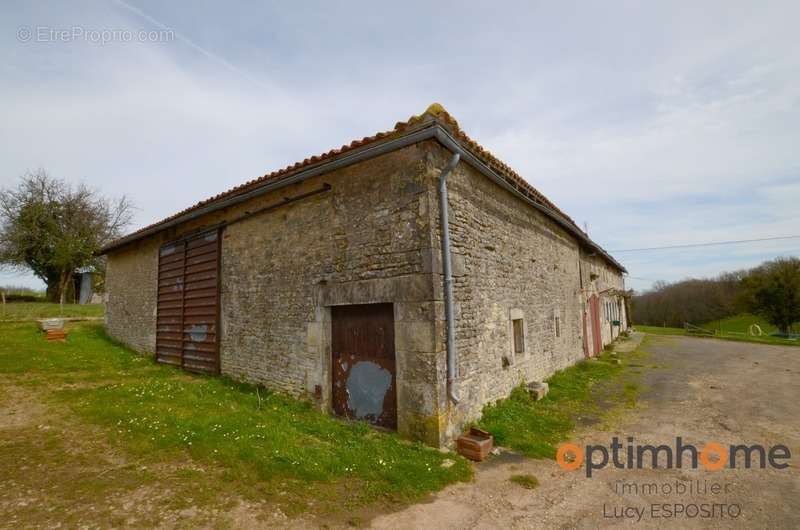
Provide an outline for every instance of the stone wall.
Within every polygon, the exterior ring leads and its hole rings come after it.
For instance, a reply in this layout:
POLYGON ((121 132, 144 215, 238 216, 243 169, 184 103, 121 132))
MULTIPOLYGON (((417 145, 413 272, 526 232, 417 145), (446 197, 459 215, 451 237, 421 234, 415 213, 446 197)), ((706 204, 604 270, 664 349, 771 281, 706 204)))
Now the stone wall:
MULTIPOLYGON (((591 256, 582 251, 580 260, 581 266, 581 277, 583 284, 584 301, 587 305, 591 296, 598 296, 600 306, 601 341, 603 345, 609 344, 618 337, 620 333, 628 328, 628 317, 625 311, 625 305, 621 294, 625 288, 622 273, 599 256, 591 256), (620 320, 620 326, 613 326, 613 320, 620 320)), ((587 328, 588 334, 592 333, 590 318, 587 328)), ((591 334, 588 342, 591 346, 591 334)))
POLYGON ((106 278, 106 288, 107 296, 105 316, 107 332, 114 338, 138 351, 150 353, 155 351, 157 281, 158 267, 158 250, 161 242, 156 239, 145 239, 108 255, 106 278))
POLYGON ((240 218, 245 214, 330 185, 332 189, 231 223, 222 231, 221 278, 221 372, 238 379, 263 384, 278 391, 315 400, 323 410, 330 410, 330 309, 333 305, 394 302, 399 432, 437 445, 439 438, 437 399, 434 289, 431 274, 429 197, 423 177, 425 165, 421 147, 412 146, 326 174, 209 215, 109 254, 109 289, 108 328, 111 335, 141 351, 154 351, 158 249, 164 243, 198 228, 240 218))
POLYGON ((524 381, 541 380, 583 358, 582 305, 587 295, 611 287, 622 288, 620 275, 597 258, 580 251, 576 240, 548 218, 462 162, 449 177, 451 235, 453 251, 459 405, 455 406, 446 398, 446 361, 437 177, 451 155, 431 140, 314 178, 213 213, 132 244, 109 255, 107 324, 110 335, 141 351, 154 351, 158 250, 161 245, 193 230, 226 222, 221 245, 221 369, 224 374, 315 401, 322 410, 331 410, 331 307, 339 304, 394 303, 399 432, 435 445, 450 442, 466 423, 477 418, 485 404, 507 396, 513 387, 524 381), (523 351, 515 352, 512 321, 521 320, 524 337, 523 351), (320 190, 327 183, 331 189, 284 205, 282 200, 320 190), (585 280, 591 269, 609 269, 592 282, 585 280), (276 208, 242 218, 245 214, 278 204, 276 208))
POLYGON ((410 147, 309 180, 303 185, 312 188, 326 182, 332 186, 332 191, 262 215, 254 216, 226 228, 222 243, 222 315, 222 372, 293 394, 313 396, 319 386, 323 408, 330 408, 330 309, 333 305, 391 302, 395 304, 395 325, 399 432, 434 441, 439 433, 426 431, 425 425, 434 414, 436 378, 432 357, 434 348, 431 275, 424 274, 427 252, 422 247, 430 230, 426 189, 422 180, 422 157, 419 147, 410 147))
MULTIPOLYGON (((525 381, 543 380, 557 370, 570 365, 583 358, 581 323, 581 295, 578 266, 579 258, 577 241, 552 221, 466 164, 461 163, 448 179, 451 239, 453 247, 456 342, 458 353, 458 392, 461 402, 455 407, 447 401, 443 387, 440 393, 440 409, 448 414, 443 440, 456 435, 465 423, 478 418, 484 405, 507 396, 514 387, 525 381), (515 353, 512 320, 522 318, 524 333, 524 351, 515 353)), ((430 153, 433 168, 441 168, 450 156, 441 147, 433 146, 430 153)), ((429 187, 433 214, 438 215, 436 180, 439 171, 432 171, 429 187)), ((439 363, 440 381, 445 381, 444 352, 439 363)), ((439 230, 438 223, 431 242, 434 249, 439 247, 439 230)), ((444 322, 440 320, 440 349, 444 351, 444 322)), ((436 285, 441 285, 441 275, 437 275, 436 285)))

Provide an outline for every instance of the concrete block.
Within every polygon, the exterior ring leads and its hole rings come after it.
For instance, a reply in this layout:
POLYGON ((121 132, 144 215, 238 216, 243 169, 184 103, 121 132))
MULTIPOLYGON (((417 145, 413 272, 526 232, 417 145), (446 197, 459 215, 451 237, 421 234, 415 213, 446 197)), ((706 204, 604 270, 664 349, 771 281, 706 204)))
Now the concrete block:
POLYGON ((60 330, 64 328, 64 320, 55 318, 53 319, 47 319, 39 320, 40 327, 43 331, 56 330, 60 330))
POLYGON ((546 396, 549 391, 549 387, 548 383, 544 382, 531 382, 526 385, 528 391, 531 396, 537 401, 542 399, 546 396))

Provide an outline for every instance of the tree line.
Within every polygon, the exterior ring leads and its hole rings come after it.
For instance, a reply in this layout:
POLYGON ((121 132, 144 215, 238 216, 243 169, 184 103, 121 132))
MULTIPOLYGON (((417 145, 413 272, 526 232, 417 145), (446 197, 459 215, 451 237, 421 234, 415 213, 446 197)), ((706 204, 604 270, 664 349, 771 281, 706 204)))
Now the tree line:
POLYGON ((768 261, 752 269, 723 273, 714 278, 700 279, 689 279, 673 283, 656 282, 651 290, 634 294, 631 302, 633 319, 638 324, 673 327, 681 327, 686 323, 701 324, 746 312, 760 315, 784 333, 791 332, 793 324, 800 322, 800 258, 788 257, 768 261))

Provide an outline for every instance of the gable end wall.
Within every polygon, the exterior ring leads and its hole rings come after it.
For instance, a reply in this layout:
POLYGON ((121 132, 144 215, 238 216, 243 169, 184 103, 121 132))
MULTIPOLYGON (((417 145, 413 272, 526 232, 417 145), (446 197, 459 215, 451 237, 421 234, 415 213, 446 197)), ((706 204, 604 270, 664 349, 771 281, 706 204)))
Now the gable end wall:
MULTIPOLYGON (((448 178, 449 206, 454 282, 458 368, 457 392, 461 401, 455 406, 443 396, 438 407, 448 415, 442 441, 449 440, 458 435, 467 423, 479 418, 484 405, 508 396, 514 387, 524 382, 542 381, 557 371, 584 359, 582 325, 583 297, 579 270, 580 254, 577 240, 554 222, 462 161, 448 178), (513 319, 522 319, 524 332, 524 352, 514 352, 513 319), (559 330, 556 335, 556 316, 559 330)), ((434 166, 443 167, 451 154, 438 146, 433 146, 430 155, 436 159, 434 166)), ((439 380, 446 381, 445 359, 443 355, 439 365, 439 380)), ((437 221, 433 245, 438 248, 441 228, 437 221)), ((443 350, 445 322, 441 320, 439 340, 443 350)), ((438 180, 430 183, 432 195, 438 197, 438 180)), ((434 210, 438 217, 438 202, 434 210)))

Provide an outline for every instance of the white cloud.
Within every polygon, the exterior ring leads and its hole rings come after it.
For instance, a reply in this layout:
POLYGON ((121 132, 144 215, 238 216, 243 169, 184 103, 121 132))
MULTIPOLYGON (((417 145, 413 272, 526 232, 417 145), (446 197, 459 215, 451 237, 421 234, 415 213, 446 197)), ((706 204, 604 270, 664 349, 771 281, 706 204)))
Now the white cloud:
MULTIPOLYGON (((68 180, 82 179, 113 195, 128 194, 140 207, 136 225, 146 224, 268 171, 387 128, 436 101, 444 103, 470 135, 512 165, 578 221, 588 220, 592 235, 609 246, 637 246, 780 235, 799 231, 800 155, 796 123, 800 122, 800 52, 793 26, 798 14, 798 3, 759 5, 744 3, 580 6, 518 4, 494 10, 459 2, 459 7, 396 5, 387 10, 365 5, 334 6, 324 3, 299 10, 260 4, 241 12, 223 5, 195 5, 190 13, 177 4, 128 2, 147 16, 114 5, 89 3, 77 9, 33 3, 14 5, 1 23, 0 97, 11 104, 0 109, 0 186, 10 185, 23 171, 41 166, 68 180), (95 45, 84 43, 19 43, 12 38, 18 25, 154 28, 148 17, 176 30, 180 38, 172 42, 95 45)), ((672 278, 750 262, 752 256, 732 255, 729 262, 710 264, 699 255, 689 260, 674 258, 673 268, 632 261, 632 276, 668 275, 672 278)))

